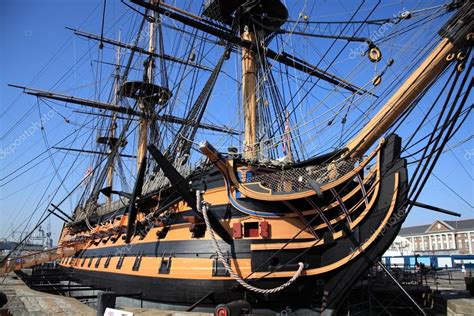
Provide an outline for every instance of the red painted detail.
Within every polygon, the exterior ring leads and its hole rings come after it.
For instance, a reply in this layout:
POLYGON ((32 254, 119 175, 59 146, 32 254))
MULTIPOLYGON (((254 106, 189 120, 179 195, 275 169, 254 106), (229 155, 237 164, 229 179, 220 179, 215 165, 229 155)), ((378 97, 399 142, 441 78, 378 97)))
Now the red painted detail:
POLYGON ((244 223, 244 237, 258 237, 259 235, 259 231, 258 222, 246 222, 248 223, 244 223))
POLYGON ((217 309, 215 313, 216 316, 228 316, 227 310, 223 307, 221 307, 217 309))
POLYGON ((200 221, 196 216, 192 215, 193 216, 183 216, 183 219, 192 224, 198 223, 200 221))
POLYGON ((234 223, 233 226, 233 237, 236 238, 242 238, 242 225, 239 221, 239 223, 234 223))
POLYGON ((267 221, 264 221, 260 222, 260 236, 263 238, 269 238, 270 236, 270 225, 267 221))

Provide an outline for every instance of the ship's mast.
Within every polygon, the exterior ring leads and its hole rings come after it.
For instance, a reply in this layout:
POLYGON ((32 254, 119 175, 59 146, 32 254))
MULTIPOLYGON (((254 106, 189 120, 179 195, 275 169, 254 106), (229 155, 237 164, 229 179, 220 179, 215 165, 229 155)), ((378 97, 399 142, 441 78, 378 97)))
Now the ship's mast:
MULTIPOLYGON (((243 151, 245 159, 254 160, 256 159, 258 154, 257 139, 257 120, 258 122, 257 111, 256 89, 257 81, 257 61, 255 53, 253 50, 246 47, 242 47, 242 54, 241 58, 242 66, 242 94, 243 102, 244 124, 244 147, 243 151)), ((242 39, 256 44, 256 37, 247 19, 242 19, 240 34, 242 39)))
MULTIPOLYGON (((139 102, 139 106, 141 110, 145 115, 141 115, 139 122, 139 136, 137 152, 137 170, 139 170, 142 162, 146 154, 146 149, 148 142, 149 116, 148 114, 153 110, 149 107, 153 106, 146 101, 140 98, 139 102)), ((153 18, 150 22, 149 29, 149 45, 148 50, 151 54, 155 54, 156 44, 156 34, 157 26, 156 21, 158 21, 158 13, 152 10, 153 18)), ((144 80, 147 83, 153 83, 154 71, 154 58, 150 55, 145 65, 145 69, 144 80)), ((155 0, 150 0, 150 4, 153 5, 158 4, 159 1, 155 0)))
MULTIPOLYGON (((120 72, 120 47, 117 47, 116 56, 116 66, 114 80, 114 95, 112 104, 118 105, 119 88, 120 72)), ((109 134, 109 139, 115 139, 115 134, 117 126, 116 119, 117 121, 117 114, 115 111, 111 119, 109 134)), ((107 179, 107 187, 112 188, 113 184, 114 167, 114 163, 112 163, 108 166, 107 179)), ((110 205, 112 202, 112 197, 110 194, 107 198, 107 203, 110 205)))

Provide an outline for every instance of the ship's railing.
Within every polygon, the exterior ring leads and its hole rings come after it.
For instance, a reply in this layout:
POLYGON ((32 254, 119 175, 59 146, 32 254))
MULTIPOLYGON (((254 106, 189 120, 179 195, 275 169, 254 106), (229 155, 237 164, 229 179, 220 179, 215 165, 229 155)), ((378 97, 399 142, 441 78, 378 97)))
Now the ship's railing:
MULTIPOLYGON (((143 186, 142 193, 147 194, 157 190, 161 188, 164 188, 170 185, 170 181, 164 174, 160 169, 159 171, 154 174, 146 180, 143 186)), ((189 164, 180 165, 178 162, 174 166, 178 172, 185 178, 191 174, 193 169, 191 165, 189 164)))
POLYGON ((28 254, 21 256, 9 258, 4 261, 0 266, 0 275, 30 267, 40 264, 53 261, 64 257, 71 256, 76 252, 74 248, 57 247, 41 251, 28 254))
POLYGON ((266 174, 262 174, 246 177, 245 182, 248 183, 259 182, 264 186, 276 192, 284 192, 288 190, 288 187, 291 187, 293 191, 300 191, 308 188, 311 181, 314 181, 320 185, 323 185, 335 181, 353 170, 358 159, 346 159, 325 164, 309 166, 305 167, 289 169, 266 174))
MULTIPOLYGON (((142 194, 148 194, 157 191, 162 188, 166 188, 166 187, 170 186, 170 182, 168 178, 164 174, 160 169, 159 171, 153 174, 145 180, 142 191, 142 194)), ((182 159, 177 159, 173 164, 176 170, 185 178, 191 175, 197 168, 201 168, 205 161, 201 159, 193 164, 189 163, 182 163, 182 159)))
POLYGON ((122 197, 118 200, 114 201, 111 203, 106 203, 101 205, 97 207, 96 212, 97 215, 103 215, 111 212, 116 211, 128 205, 128 198, 124 197, 122 197))

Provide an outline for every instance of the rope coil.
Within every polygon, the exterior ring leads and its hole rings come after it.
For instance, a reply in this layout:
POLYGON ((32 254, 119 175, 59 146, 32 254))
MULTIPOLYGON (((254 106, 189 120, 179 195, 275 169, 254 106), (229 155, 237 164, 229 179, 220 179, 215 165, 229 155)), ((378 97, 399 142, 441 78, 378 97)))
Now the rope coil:
POLYGON ((271 294, 282 291, 293 283, 302 273, 305 265, 301 262, 298 263, 299 267, 293 276, 285 283, 277 287, 270 289, 264 289, 253 286, 249 284, 244 280, 236 273, 233 270, 225 259, 219 246, 217 241, 213 230, 210 224, 207 213, 210 204, 203 200, 202 200, 200 191, 199 190, 196 192, 197 198, 197 208, 202 212, 205 222, 207 228, 210 234, 213 241, 214 246, 217 253, 218 259, 224 266, 232 278, 234 278, 240 285, 249 290, 257 293, 264 294, 271 294))

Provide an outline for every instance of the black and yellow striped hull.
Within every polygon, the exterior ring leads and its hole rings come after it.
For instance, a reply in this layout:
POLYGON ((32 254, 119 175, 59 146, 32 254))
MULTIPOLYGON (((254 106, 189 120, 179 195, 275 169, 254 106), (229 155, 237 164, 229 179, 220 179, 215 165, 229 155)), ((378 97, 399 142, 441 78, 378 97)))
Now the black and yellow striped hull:
POLYGON ((362 184, 353 180, 364 170, 358 170, 332 186, 322 187, 324 196, 299 192, 285 200, 281 195, 272 200, 267 191, 239 195, 243 190, 220 169, 220 173, 209 172, 205 178, 207 189, 202 198, 211 204, 210 210, 233 239, 229 244, 219 239, 219 244, 234 271, 255 287, 271 288, 281 285, 294 275, 300 261, 305 265, 303 273, 294 283, 281 292, 269 295, 258 295, 242 288, 228 274, 218 260, 210 234, 194 216, 188 205, 181 200, 172 207, 172 220, 164 224, 156 225, 133 237, 130 243, 126 244, 117 225, 126 218, 126 214, 105 215, 97 219, 97 231, 92 234, 85 229, 72 232, 70 228, 63 228, 62 241, 76 248, 76 255, 61 260, 61 266, 73 272, 81 282, 98 285, 123 293, 142 293, 144 299, 172 304, 191 305, 209 292, 213 293, 205 303, 214 305, 244 298, 253 304, 273 308, 289 306, 312 306, 318 309, 334 309, 350 287, 390 245, 398 232, 405 217, 407 174, 405 161, 399 158, 399 138, 391 137, 376 150, 377 154, 369 158, 376 161, 371 170, 364 174, 362 184), (83 242, 72 242, 71 237, 83 236, 83 242), (340 194, 336 199, 328 193, 336 191, 340 194))

